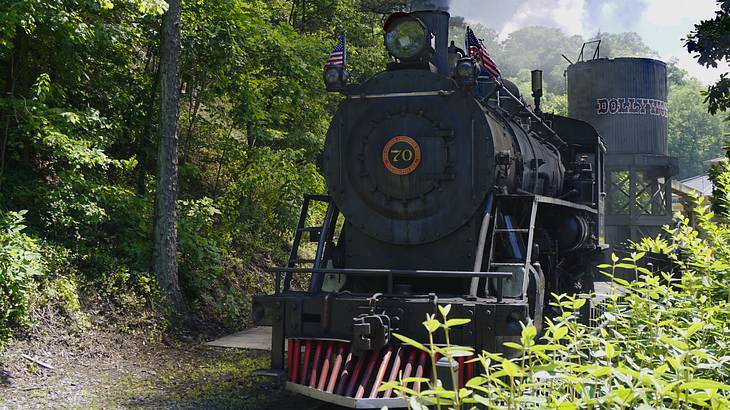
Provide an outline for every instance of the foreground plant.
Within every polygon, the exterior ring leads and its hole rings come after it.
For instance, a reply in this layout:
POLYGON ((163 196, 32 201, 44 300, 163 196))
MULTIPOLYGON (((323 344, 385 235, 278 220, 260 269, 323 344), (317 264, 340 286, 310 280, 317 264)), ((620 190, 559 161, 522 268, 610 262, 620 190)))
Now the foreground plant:
MULTIPOLYGON (((561 312, 556 318, 546 320, 545 333, 540 336, 532 322, 523 325, 519 343, 505 343, 505 347, 518 353, 514 359, 498 353, 483 352, 475 359, 482 371, 459 389, 445 389, 443 381, 411 378, 384 384, 383 389, 392 388, 408 401, 410 408, 425 409, 427 404, 440 408, 557 408, 561 409, 596 408, 730 408, 730 364, 730 313, 722 280, 727 271, 719 269, 717 258, 725 249, 710 250, 706 239, 701 239, 684 223, 678 227, 674 237, 681 242, 681 248, 693 254, 685 257, 683 277, 676 278, 666 273, 655 274, 638 264, 645 254, 639 251, 622 260, 614 255, 612 264, 601 266, 614 281, 616 291, 604 297, 602 313, 588 327, 578 322, 578 312, 587 300, 582 296, 553 295, 555 305, 561 312), (615 276, 620 269, 633 271, 635 280, 630 282, 615 276), (426 382, 429 389, 417 392, 405 386, 414 382, 426 382)), ((452 359, 473 354, 469 348, 448 345, 444 347, 433 345, 434 333, 443 331, 448 341, 448 330, 469 321, 448 319, 449 306, 440 307, 441 318, 430 316, 423 322, 430 336, 428 346, 396 334, 401 341, 428 352, 434 364, 437 356, 452 359)), ((728 228, 724 226, 711 232, 712 237, 724 237, 728 228)), ((713 223, 710 215, 699 216, 704 225, 713 223)), ((456 378, 453 374, 449 385, 456 386, 456 378)))
MULTIPOLYGON (((553 295, 553 304, 560 311, 559 316, 546 320, 544 334, 539 334, 532 322, 523 324, 519 343, 504 343, 505 350, 511 350, 510 358, 498 353, 481 352, 473 361, 479 364, 479 375, 465 382, 464 388, 445 389, 444 385, 457 386, 454 376, 448 384, 436 379, 407 379, 384 384, 383 389, 393 389, 406 399, 410 408, 419 410, 433 405, 437 408, 462 409, 480 408, 533 409, 541 408, 578 409, 730 408, 730 227, 728 214, 714 215, 697 198, 693 225, 689 218, 681 218, 673 229, 667 228, 669 239, 645 239, 636 246, 637 252, 621 259, 612 254, 612 264, 598 266, 613 282, 613 292, 601 296, 599 314, 588 326, 578 322, 578 312, 591 295, 553 295), (663 253, 671 258, 679 273, 653 272, 640 265, 646 251, 663 253), (428 389, 418 392, 405 387, 414 381, 427 382, 428 389)), ((431 315, 423 322, 430 336, 428 346, 396 334, 400 340, 429 353, 434 364, 437 356, 451 359, 472 354, 469 348, 433 345, 434 333, 443 331, 448 342, 448 330, 469 321, 448 319, 449 306, 440 307, 441 319, 431 315)), ((724 164, 724 178, 716 178, 719 193, 730 192, 730 165, 724 164)), ((730 204, 727 193, 718 199, 724 206, 730 204)))
MULTIPOLYGON (((703 317, 690 320, 677 312, 681 305, 667 309, 659 309, 661 303, 682 293, 656 281, 654 276, 647 274, 635 284, 627 284, 624 302, 614 295, 607 304, 607 310, 591 329, 574 320, 584 299, 557 295, 556 300, 563 313, 554 320, 548 320, 546 332, 540 337, 532 323, 523 325, 519 343, 504 343, 519 353, 513 359, 498 353, 483 352, 475 359, 481 370, 479 375, 466 382, 464 388, 446 389, 440 379, 412 378, 383 384, 381 390, 393 389, 408 402, 409 408, 421 410, 434 405, 437 409, 504 408, 510 409, 537 408, 577 409, 582 408, 686 408, 690 407, 720 409, 729 408, 726 364, 730 359, 726 345, 718 346, 717 339, 726 339, 728 329, 718 329, 716 311, 703 311, 703 317), (406 386, 415 382, 426 383, 428 388, 419 392, 406 386)), ((470 348, 449 345, 445 347, 433 345, 433 335, 441 330, 447 336, 450 328, 469 321, 447 318, 449 306, 441 307, 442 319, 430 316, 423 322, 430 335, 427 346, 397 334, 401 341, 427 352, 432 358, 432 374, 436 374, 435 359, 440 356, 449 360, 473 354, 470 348)), ((449 385, 457 386, 457 376, 453 370, 449 385)))

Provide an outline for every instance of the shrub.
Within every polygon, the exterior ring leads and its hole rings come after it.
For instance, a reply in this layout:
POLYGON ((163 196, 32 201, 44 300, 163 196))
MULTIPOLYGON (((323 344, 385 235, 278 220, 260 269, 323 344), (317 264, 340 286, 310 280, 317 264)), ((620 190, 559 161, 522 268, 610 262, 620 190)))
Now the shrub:
POLYGON ((287 149, 277 151, 266 148, 252 148, 247 154, 245 167, 220 201, 223 224, 230 227, 231 243, 232 248, 241 252, 268 254, 280 259, 286 255, 293 230, 296 226, 300 205, 304 194, 317 194, 326 192, 323 181, 314 164, 308 162, 304 159, 302 151, 287 149))
POLYGON ((214 225, 220 212, 214 205, 210 198, 203 198, 198 200, 178 201, 179 219, 178 229, 179 235, 179 245, 180 257, 179 262, 180 282, 183 290, 190 299, 198 298, 202 292, 206 291, 221 274, 223 270, 222 263, 224 234, 216 232, 214 225))
MULTIPOLYGON (((554 321, 547 321, 546 332, 540 338, 531 322, 523 325, 520 342, 504 344, 518 353, 516 358, 510 358, 500 354, 483 352, 473 360, 481 365, 482 373, 466 382, 461 389, 445 389, 441 380, 411 379, 382 384, 381 391, 392 387, 408 400, 410 408, 419 410, 435 404, 437 408, 472 408, 477 405, 506 409, 541 408, 576 409, 581 408, 726 408, 730 407, 727 363, 730 359, 728 346, 727 307, 691 307, 691 295, 676 284, 662 284, 660 278, 649 273, 643 273, 643 278, 624 287, 624 299, 613 293, 606 305, 607 309, 593 327, 588 327, 576 321, 577 313, 585 299, 556 295, 556 304, 564 312, 554 321), (429 388, 417 393, 406 385, 415 381, 428 383, 429 388)), ((434 358, 437 354, 452 359, 473 354, 467 348, 455 346, 440 347, 431 343, 426 346, 401 336, 396 336, 407 343, 425 350, 434 358)), ((434 316, 428 317, 424 324, 430 334, 440 330, 448 333, 449 328, 468 321, 455 322, 447 317, 448 307, 441 307, 442 321, 434 316)), ((629 265, 630 261, 623 260, 620 264, 629 265)))
POLYGON ((44 266, 39 247, 35 240, 24 234, 25 225, 23 225, 25 211, 0 213, 0 348, 4 346, 8 339, 12 334, 12 327, 28 325, 29 316, 29 305, 35 286, 34 277, 44 274, 44 266))

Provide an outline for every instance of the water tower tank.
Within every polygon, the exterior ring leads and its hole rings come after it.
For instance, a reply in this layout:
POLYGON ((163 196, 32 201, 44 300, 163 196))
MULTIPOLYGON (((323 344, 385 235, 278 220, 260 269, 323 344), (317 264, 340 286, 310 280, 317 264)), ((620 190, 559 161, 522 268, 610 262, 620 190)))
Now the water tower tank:
POLYGON ((622 154, 650 154, 667 155, 667 73, 666 64, 657 60, 645 58, 618 58, 614 59, 597 59, 573 64, 568 69, 568 105, 571 116, 591 123, 604 138, 609 153, 622 154))
POLYGON ((668 156, 667 129, 667 73, 666 64, 657 60, 645 58, 626 58, 604 59, 599 58, 570 65, 567 71, 569 116, 588 122, 595 127, 604 140, 607 148, 606 214, 607 242, 615 244, 631 239, 635 241, 646 235, 655 235, 661 231, 661 226, 671 221, 671 176, 677 173, 677 160, 668 156))

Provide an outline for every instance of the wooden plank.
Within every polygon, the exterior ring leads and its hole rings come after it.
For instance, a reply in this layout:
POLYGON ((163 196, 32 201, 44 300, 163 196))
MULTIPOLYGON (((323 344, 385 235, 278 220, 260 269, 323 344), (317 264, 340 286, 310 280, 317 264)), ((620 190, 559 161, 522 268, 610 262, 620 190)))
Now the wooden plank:
POLYGON ((267 326, 262 326, 258 327, 255 327, 232 334, 207 343, 208 346, 262 350, 271 350, 272 328, 267 326))

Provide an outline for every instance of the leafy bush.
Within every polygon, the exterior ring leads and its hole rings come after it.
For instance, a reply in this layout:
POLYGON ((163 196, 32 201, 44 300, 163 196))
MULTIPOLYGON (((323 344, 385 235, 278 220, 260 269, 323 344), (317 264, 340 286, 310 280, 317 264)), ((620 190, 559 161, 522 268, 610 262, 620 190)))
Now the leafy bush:
MULTIPOLYGON (((660 278, 645 271, 641 280, 623 286, 623 299, 616 293, 610 296, 605 313, 598 319, 595 327, 588 327, 576 321, 577 313, 586 299, 555 295, 563 314, 554 321, 548 321, 545 334, 539 338, 533 323, 524 324, 519 343, 504 343, 518 354, 511 359, 501 354, 482 352, 475 360, 483 370, 459 389, 445 389, 441 380, 411 379, 382 384, 381 390, 392 388, 408 399, 410 409, 426 409, 426 404, 458 409, 481 405, 491 408, 552 408, 567 409, 590 408, 727 408, 730 404, 727 363, 730 357, 727 307, 692 307, 692 295, 677 284, 662 284, 660 278), (430 388, 418 392, 406 386, 414 382, 426 382, 430 388)), ((451 359, 472 354, 469 348, 454 346, 440 347, 431 343, 427 346, 397 335, 402 340, 429 353, 433 359, 437 355, 451 359)), ((441 307, 443 320, 439 321, 435 316, 428 317, 424 324, 430 334, 465 322, 447 318, 448 307, 441 307)), ((633 261, 625 260, 619 263, 628 266, 633 261)))
POLYGON ((22 232, 26 228, 23 224, 25 211, 0 213, 0 347, 3 347, 8 338, 12 336, 12 327, 23 326, 28 323, 29 307, 31 296, 35 287, 34 277, 42 275, 44 271, 44 264, 40 254, 40 249, 37 242, 22 232))
POLYGON ((303 152, 290 149, 276 151, 269 148, 258 148, 247 151, 246 165, 221 201, 223 216, 223 224, 229 227, 233 249, 242 252, 272 254, 280 258, 284 255, 289 245, 289 241, 298 219, 299 207, 304 194, 323 193, 325 189, 321 175, 317 171, 316 166, 303 158, 303 152))
MULTIPOLYGON (((730 213, 730 162, 726 161, 723 161, 719 163, 711 166, 708 173, 715 187, 713 194, 713 206, 716 213, 725 215, 730 213)), ((730 159, 730 145, 728 148, 728 155, 730 159)))
MULTIPOLYGON (((544 334, 540 336, 532 323, 523 324, 520 343, 504 343, 516 354, 515 358, 484 351, 473 360, 481 365, 481 373, 459 389, 445 389, 441 380, 412 379, 383 384, 382 389, 393 388, 406 398, 412 409, 425 409, 428 404, 459 409, 479 405, 489 408, 556 408, 563 409, 592 408, 700 408, 723 409, 730 407, 730 298, 727 285, 730 278, 730 227, 727 214, 718 216, 704 208, 698 200, 695 212, 696 228, 687 217, 680 219, 675 227, 668 230, 671 240, 645 239, 638 246, 643 249, 667 253, 682 270, 680 278, 664 273, 656 274, 638 264, 646 253, 640 251, 622 259, 613 255, 613 264, 600 266, 614 281, 615 290, 606 296, 598 315, 589 326, 578 323, 577 313, 589 296, 553 295, 553 304, 563 313, 553 320, 547 320, 544 334), (631 270, 636 280, 630 282, 619 278, 616 272, 622 269, 631 270), (428 389, 418 392, 407 386, 414 382, 428 383, 428 389)), ((472 355, 469 349, 455 346, 440 347, 431 343, 426 346, 397 334, 401 340, 428 352, 434 360, 437 354, 449 358, 472 355)), ((441 308, 442 320, 430 315, 423 324, 431 335, 468 321, 447 318, 449 306, 441 308)), ((728 192, 729 185, 720 177, 720 192, 728 192)))
POLYGON ((197 297, 211 286, 214 280, 218 278, 222 272, 223 244, 225 240, 225 235, 216 231, 215 225, 221 212, 213 205, 213 201, 209 198, 203 198, 199 200, 179 201, 178 205, 179 213, 179 222, 178 226, 179 238, 178 247, 180 251, 179 268, 180 282, 184 292, 192 299, 197 297))

